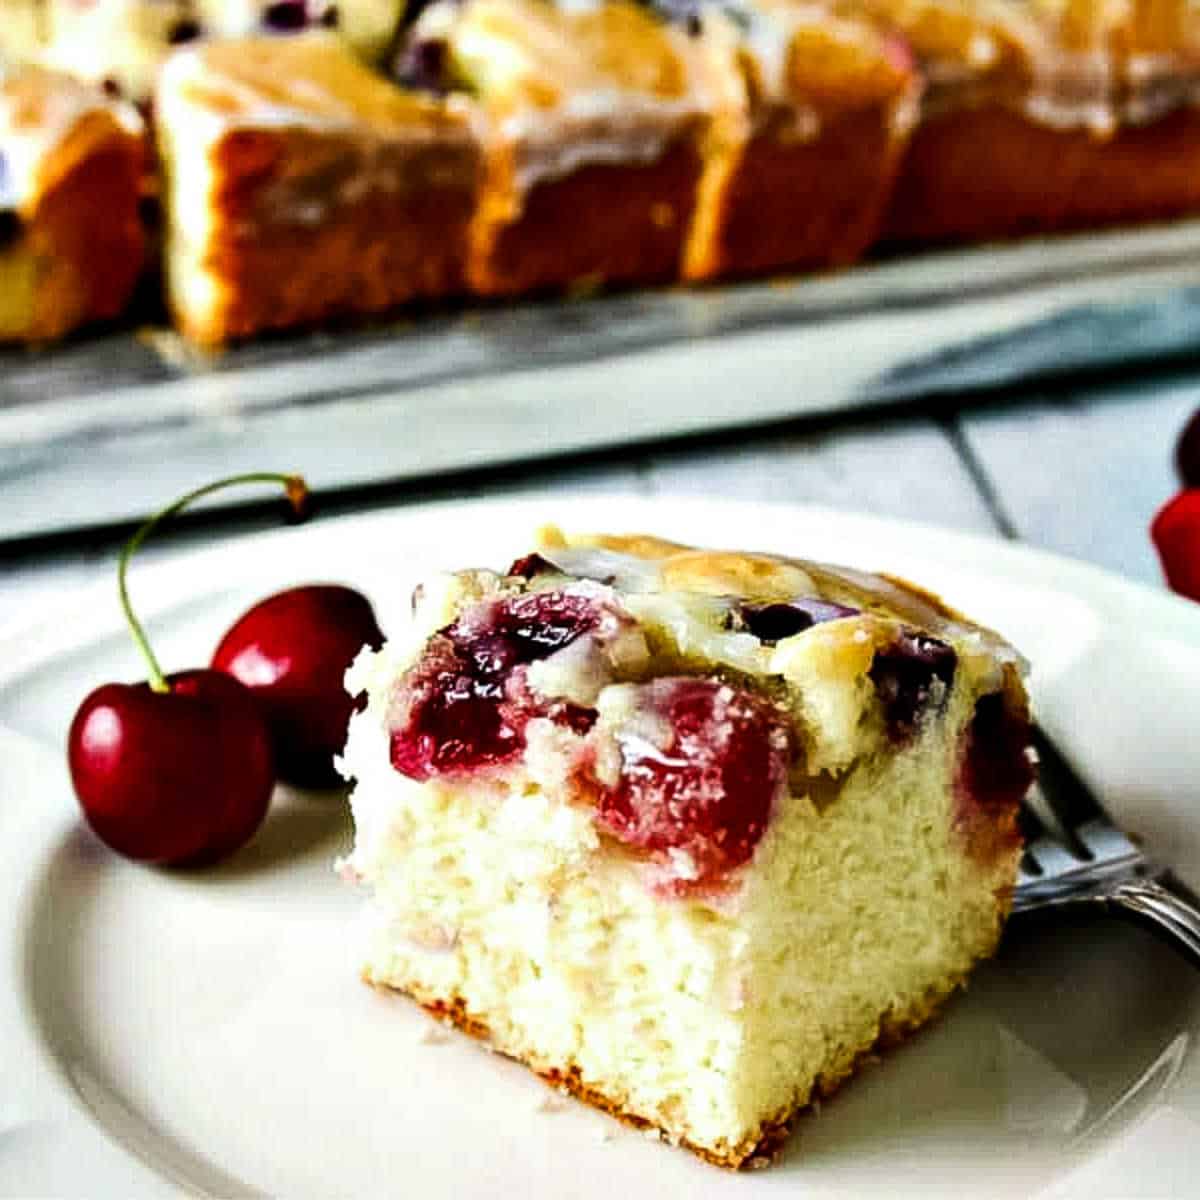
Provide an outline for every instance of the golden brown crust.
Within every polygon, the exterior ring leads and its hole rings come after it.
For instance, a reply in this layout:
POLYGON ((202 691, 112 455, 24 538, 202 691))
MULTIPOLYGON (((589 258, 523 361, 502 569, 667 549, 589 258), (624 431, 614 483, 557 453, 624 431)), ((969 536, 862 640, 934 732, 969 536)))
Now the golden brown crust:
POLYGON ((784 109, 765 119, 741 152, 739 164, 729 180, 714 233, 703 255, 691 258, 686 276, 692 279, 753 275, 788 269, 817 269, 852 264, 876 239, 908 136, 893 129, 889 106, 876 106, 823 117, 817 136, 799 140, 793 132, 794 114, 784 109))
POLYGON ((839 19, 776 0, 759 0, 757 21, 776 26, 770 37, 787 40, 786 63, 780 78, 772 78, 764 62, 744 39, 734 51, 744 78, 747 100, 746 129, 740 143, 726 151, 730 163, 722 163, 719 149, 714 168, 721 175, 689 247, 684 277, 697 279, 845 265, 858 259, 875 239, 913 121, 920 85, 911 59, 895 39, 882 36, 864 21, 839 19))
MULTIPOLYGON (((606 1094, 601 1087, 583 1082, 579 1067, 572 1063, 557 1066, 537 1064, 516 1057, 552 1087, 567 1090, 578 1099, 637 1129, 659 1129, 665 1139, 686 1149, 713 1165, 733 1170, 764 1165, 777 1156, 801 1115, 817 1101, 827 1099, 880 1053, 899 1046, 938 1014, 953 993, 965 986, 965 976, 955 976, 929 989, 907 1009, 883 1014, 874 1036, 860 1046, 847 1048, 817 1078, 809 1092, 787 1108, 761 1121, 756 1131, 736 1145, 703 1146, 664 1129, 654 1121, 627 1108, 623 1102, 606 1094)), ((377 983, 364 973, 365 983, 411 997, 432 1016, 499 1050, 485 1020, 470 1012, 465 1000, 457 995, 448 1000, 421 994, 421 988, 408 990, 377 983)))
POLYGON ((1019 654, 998 634, 970 620, 929 591, 900 578, 884 574, 873 574, 806 560, 764 553, 691 548, 645 534, 568 534, 551 524, 537 531, 537 545, 553 560, 555 551, 598 549, 623 554, 655 564, 659 588, 665 591, 736 597, 759 602, 782 602, 799 597, 817 597, 897 621, 953 641, 968 635, 978 640, 978 647, 999 655, 1004 661, 1021 662, 1019 654))
POLYGON ((592 546, 648 559, 665 558, 677 552, 690 551, 690 547, 652 535, 642 534, 593 534, 585 533, 566 535, 558 526, 548 525, 541 528, 537 534, 538 544, 546 548, 564 548, 570 546, 592 546))
POLYGON ((469 82, 490 114, 499 120, 511 115, 537 112, 551 119, 568 107, 573 99, 591 94, 670 104, 693 101, 698 56, 688 38, 657 19, 647 8, 627 0, 608 0, 601 4, 574 7, 545 5, 535 0, 472 0, 471 5, 433 13, 417 31, 445 39, 456 73, 469 82), (498 70, 487 59, 487 52, 502 46, 509 50, 498 70))
POLYGON ((7 294, 0 299, 0 340, 47 341, 57 339, 83 324, 112 318, 125 309, 144 262, 144 234, 138 211, 144 160, 142 128, 131 115, 109 104, 98 92, 51 72, 29 69, 12 76, 1 88, 0 146, 6 136, 30 139, 38 152, 23 156, 31 175, 21 182, 23 194, 17 213, 20 223, 15 241, 0 251, 0 278, 7 294))
POLYGON ((698 549, 677 551, 661 560, 660 575, 666 589, 716 595, 733 595, 762 600, 785 600, 811 589, 811 576, 800 565, 778 557, 754 553, 698 549))
POLYGON ((210 44, 171 64, 159 93, 160 131, 171 177, 168 267, 172 308, 178 323, 194 341, 210 344, 343 316, 382 313, 414 298, 437 298, 462 291, 468 229, 478 196, 483 157, 467 108, 401 92, 364 66, 334 37, 314 36, 210 44), (187 176, 189 156, 206 154, 212 178, 187 176), (199 213, 178 192, 208 187, 207 208, 199 213))
POLYGON ((534 183, 522 192, 512 180, 512 160, 501 152, 493 158, 487 190, 472 229, 468 280, 472 290, 482 295, 511 295, 605 283, 666 283, 678 278, 685 235, 692 216, 701 167, 695 138, 687 132, 658 158, 647 164, 593 164, 579 167, 563 177, 534 183))
POLYGON ((491 127, 485 188, 472 232, 468 281, 473 291, 485 295, 507 295, 608 284, 661 283, 678 279, 701 177, 707 133, 717 112, 741 97, 731 65, 725 75, 680 31, 659 21, 642 6, 622 0, 571 10, 529 0, 476 0, 471 4, 431 14, 454 70, 471 84, 491 127), (494 68, 483 51, 498 48, 503 69, 494 68))
MULTIPOLYGON (((209 344, 347 315, 383 313, 411 299, 452 295, 461 290, 466 237, 475 194, 469 183, 479 162, 473 144, 377 145, 368 153, 375 166, 419 178, 443 174, 469 182, 404 190, 369 185, 337 203, 328 202, 324 218, 314 226, 270 212, 288 176, 322 181, 322 163, 337 171, 353 170, 348 157, 355 152, 335 137, 305 130, 275 132, 246 130, 230 133, 212 153, 221 184, 214 196, 214 227, 203 256, 203 268, 217 279, 221 297, 216 309, 198 312, 177 303, 174 314, 182 328, 196 341, 209 344)), ((300 181, 294 203, 299 204, 306 185, 300 181)))
POLYGON ((302 122, 329 127, 370 129, 380 135, 390 132, 408 133, 415 127, 445 125, 449 130, 459 123, 443 106, 424 94, 405 91, 389 83, 383 76, 367 68, 333 34, 312 33, 290 37, 253 37, 209 42, 198 50, 199 68, 180 81, 179 88, 187 99, 215 116, 254 127, 256 122, 284 120, 293 126, 302 122))
POLYGON ((879 577, 891 585, 912 595, 915 599, 928 606, 946 619, 963 623, 969 619, 949 605, 937 594, 900 576, 885 572, 881 572, 879 577))
MULTIPOLYGON (((659 563, 659 575, 667 589, 718 595, 735 595, 750 599, 781 600, 804 594, 832 568, 807 561, 768 553, 695 548, 647 534, 626 534, 564 533, 558 526, 548 525, 536 531, 537 546, 548 551, 576 547, 593 547, 659 563)), ((900 577, 883 573, 873 578, 890 589, 904 593, 911 600, 941 618, 954 621, 968 620, 933 593, 900 577)))
POLYGON ((1102 137, 1083 129, 1057 129, 1032 121, 1004 106, 950 110, 923 120, 904 161, 885 223, 885 237, 896 242, 937 242, 978 240, 1167 218, 1200 209, 1200 111, 1189 106, 1144 125, 1120 127, 1112 136, 1102 137))

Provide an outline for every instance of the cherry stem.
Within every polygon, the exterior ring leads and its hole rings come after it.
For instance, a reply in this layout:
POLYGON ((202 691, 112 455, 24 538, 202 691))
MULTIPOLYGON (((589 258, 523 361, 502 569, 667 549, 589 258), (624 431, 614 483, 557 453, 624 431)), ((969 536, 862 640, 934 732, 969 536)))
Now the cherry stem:
POLYGON ((170 688, 150 645, 144 629, 133 612, 126 581, 128 564, 137 550, 158 525, 198 499, 217 491, 234 486, 261 483, 281 484, 296 516, 303 517, 308 493, 307 484, 301 476, 278 473, 261 472, 238 475, 211 483, 187 493, 153 515, 136 531, 123 548, 118 563, 118 586, 120 603, 133 638, 147 664, 150 688, 157 693, 168 693, 170 688))

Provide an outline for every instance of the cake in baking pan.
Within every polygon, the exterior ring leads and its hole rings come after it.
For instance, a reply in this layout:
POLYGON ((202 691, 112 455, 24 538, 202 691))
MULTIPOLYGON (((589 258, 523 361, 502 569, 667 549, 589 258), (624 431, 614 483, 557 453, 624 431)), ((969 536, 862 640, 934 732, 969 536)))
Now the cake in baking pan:
MULTIPOLYGON (((926 245, 1175 217, 1200 209, 1200 120, 1197 116, 1200 28, 1191 0, 587 0, 215 0, 0 0, 0 60, 46 66, 136 103, 156 131, 163 162, 146 153, 142 190, 152 215, 161 192, 167 240, 166 292, 183 333, 207 344, 454 295, 505 296, 743 278, 852 265, 878 244, 926 245)), ((84 231, 93 211, 87 201, 75 212, 84 231)))
POLYGON ((125 308, 142 269, 144 242, 138 209, 143 163, 143 122, 133 109, 72 78, 40 68, 25 67, 0 76, 0 341, 44 342, 56 339, 82 325, 115 317, 125 308))
POLYGON ((366 891, 364 979, 400 991, 585 1099, 731 1168, 771 1153, 800 1109, 837 1087, 873 1049, 922 1025, 998 942, 1021 854, 1016 812, 1032 773, 1023 661, 1009 645, 918 588, 895 579, 764 554, 693 550, 647 537, 569 537, 548 529, 536 551, 499 573, 474 569, 430 580, 417 591, 411 630, 353 665, 347 687, 370 698, 352 722, 342 768, 352 780, 356 843, 345 869, 366 891))

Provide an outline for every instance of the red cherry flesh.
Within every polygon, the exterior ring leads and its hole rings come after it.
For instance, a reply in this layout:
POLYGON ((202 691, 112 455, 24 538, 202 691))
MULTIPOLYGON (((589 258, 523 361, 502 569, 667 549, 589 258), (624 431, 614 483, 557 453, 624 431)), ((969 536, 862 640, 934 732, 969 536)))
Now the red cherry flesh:
POLYGON ((460 777, 502 764, 522 752, 527 722, 535 715, 546 715, 583 733, 592 723, 594 712, 572 705, 545 706, 530 696, 522 681, 524 666, 547 657, 600 627, 606 612, 591 598, 553 589, 477 604, 432 638, 421 658, 407 672, 400 691, 400 718, 390 733, 392 767, 409 778, 460 777))
POLYGON ((168 692, 157 692, 148 684, 106 684, 94 690, 77 709, 68 737, 69 767, 75 790, 89 825, 106 845, 131 859, 169 865, 215 860, 233 852, 251 838, 266 814, 274 781, 269 729, 251 693, 230 676, 211 670, 193 670, 167 676, 168 692))
POLYGON ((332 760, 344 747, 348 723, 357 701, 346 693, 343 682, 346 669, 365 644, 377 649, 384 640, 369 602, 354 589, 336 585, 308 585, 285 590, 258 603, 239 618, 223 637, 212 659, 212 668, 234 676, 256 696, 270 728, 279 778, 303 787, 331 787, 341 783, 332 760))
POLYGON ((1159 555, 1167 582, 1173 591, 1200 602, 1200 487, 1192 487, 1180 492, 1163 506, 1154 518, 1151 527, 1151 535, 1159 555))
POLYGON ((769 822, 775 798, 788 774, 790 750, 784 722, 768 701, 749 692, 706 679, 664 676, 641 686, 642 703, 665 723, 666 744, 654 745, 640 736, 620 740, 623 762, 617 787, 599 789, 597 822, 626 845, 662 852, 681 850, 691 857, 695 874, 677 881, 677 891, 710 884, 750 859, 769 822))

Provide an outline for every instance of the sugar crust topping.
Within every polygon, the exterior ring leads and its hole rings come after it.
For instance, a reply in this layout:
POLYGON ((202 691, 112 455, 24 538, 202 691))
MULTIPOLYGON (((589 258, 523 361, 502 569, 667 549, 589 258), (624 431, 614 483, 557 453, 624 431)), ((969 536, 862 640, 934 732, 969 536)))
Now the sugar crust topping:
POLYGON ((718 894, 736 869, 751 858, 788 789, 820 795, 856 765, 915 745, 935 716, 947 716, 943 736, 983 763, 1019 761, 994 797, 967 771, 962 812, 976 845, 987 846, 992 826, 1009 830, 1008 812, 1028 771, 1021 751, 1027 725, 1020 657, 999 636, 972 623, 923 590, 893 579, 803 560, 761 554, 700 551, 640 535, 567 537, 549 527, 537 552, 513 564, 508 575, 465 571, 423 591, 417 606, 417 631, 409 647, 358 665, 348 686, 370 688, 375 717, 387 734, 393 771, 415 783, 487 791, 489 783, 571 797, 594 811, 597 830, 651 866, 650 885, 671 894, 718 894), (998 696, 995 718, 968 733, 973 707, 981 696, 998 696))

